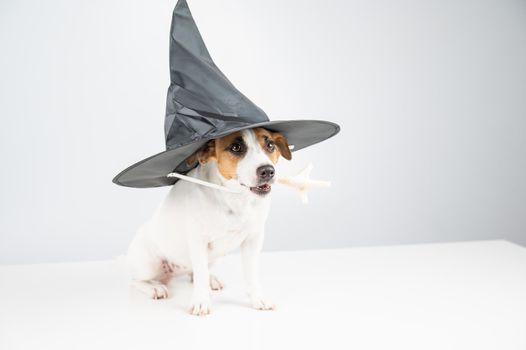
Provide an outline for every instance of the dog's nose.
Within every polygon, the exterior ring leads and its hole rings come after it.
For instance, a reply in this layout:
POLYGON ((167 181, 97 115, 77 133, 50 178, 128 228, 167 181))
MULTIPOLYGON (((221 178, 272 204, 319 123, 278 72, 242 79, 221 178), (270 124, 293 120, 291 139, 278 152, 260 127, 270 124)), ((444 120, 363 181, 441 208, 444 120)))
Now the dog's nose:
POLYGON ((260 181, 268 181, 272 179, 274 177, 275 171, 274 167, 271 165, 265 165, 257 168, 256 173, 260 181))

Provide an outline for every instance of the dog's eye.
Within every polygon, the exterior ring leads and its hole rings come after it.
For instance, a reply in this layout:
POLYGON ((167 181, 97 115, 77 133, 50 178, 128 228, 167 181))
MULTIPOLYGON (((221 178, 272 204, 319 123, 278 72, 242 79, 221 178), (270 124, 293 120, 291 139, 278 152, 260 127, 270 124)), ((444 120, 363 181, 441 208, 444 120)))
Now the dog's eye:
POLYGON ((230 146, 230 150, 235 153, 240 153, 242 152, 242 148, 243 148, 241 144, 239 143, 234 143, 230 146))
POLYGON ((269 152, 273 152, 275 150, 275 146, 274 142, 269 140, 268 142, 267 140, 266 147, 269 152))

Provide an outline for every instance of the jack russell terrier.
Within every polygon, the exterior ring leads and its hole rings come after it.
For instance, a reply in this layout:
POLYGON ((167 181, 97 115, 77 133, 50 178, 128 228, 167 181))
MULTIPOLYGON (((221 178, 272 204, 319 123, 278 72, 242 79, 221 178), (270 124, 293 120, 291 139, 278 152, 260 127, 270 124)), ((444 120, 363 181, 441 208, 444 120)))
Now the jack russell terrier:
POLYGON ((280 133, 256 128, 233 133, 218 139, 212 140, 187 160, 187 164, 200 163, 187 175, 235 190, 238 193, 228 193, 182 181, 176 182, 152 218, 141 226, 129 247, 127 257, 132 276, 132 285, 154 299, 168 298, 167 283, 172 277, 187 274, 192 275, 193 285, 190 313, 194 315, 206 315, 210 313, 210 290, 220 290, 224 286, 216 277, 210 274, 209 267, 219 258, 240 246, 244 275, 249 296, 253 307, 259 310, 274 310, 274 304, 263 296, 258 276, 258 260, 262 247, 264 235, 264 225, 269 211, 271 186, 275 179, 275 165, 281 156, 290 161, 291 154, 286 138, 280 133))

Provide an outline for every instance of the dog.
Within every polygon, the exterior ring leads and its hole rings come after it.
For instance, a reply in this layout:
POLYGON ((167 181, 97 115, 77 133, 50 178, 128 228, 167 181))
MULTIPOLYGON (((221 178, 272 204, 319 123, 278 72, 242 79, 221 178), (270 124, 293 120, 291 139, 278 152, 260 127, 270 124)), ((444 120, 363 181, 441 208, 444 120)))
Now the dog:
POLYGON ((193 289, 189 312, 194 315, 208 315, 211 310, 210 290, 221 290, 223 285, 217 277, 210 274, 211 265, 232 250, 240 248, 247 291, 253 307, 259 310, 272 310, 276 306, 263 295, 258 276, 258 261, 264 238, 264 225, 267 218, 271 201, 270 194, 272 185, 276 179, 274 166, 280 157, 291 160, 291 152, 286 138, 283 134, 262 128, 255 128, 236 132, 210 141, 202 148, 186 160, 188 165, 198 165, 186 175, 233 189, 239 193, 229 193, 183 181, 176 182, 151 219, 141 226, 129 247, 127 257, 132 277, 132 286, 154 299, 168 298, 167 282, 174 276, 192 275, 193 289))

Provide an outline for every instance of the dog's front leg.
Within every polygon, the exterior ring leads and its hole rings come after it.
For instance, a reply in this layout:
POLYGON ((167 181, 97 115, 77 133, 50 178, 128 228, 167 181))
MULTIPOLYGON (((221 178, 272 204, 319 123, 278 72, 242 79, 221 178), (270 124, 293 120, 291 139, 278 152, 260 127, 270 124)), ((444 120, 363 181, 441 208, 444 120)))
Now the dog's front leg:
POLYGON ((208 267, 207 244, 202 238, 196 235, 196 237, 189 237, 189 250, 193 273, 193 291, 191 303, 190 313, 194 315, 206 315, 210 313, 210 289, 209 285, 210 281, 210 276, 208 267))
POLYGON ((250 235, 241 243, 241 253, 244 275, 248 293, 253 307, 259 310, 271 310, 275 308, 274 304, 263 296, 259 280, 259 255, 261 251, 263 242, 263 232, 254 235, 250 235))

